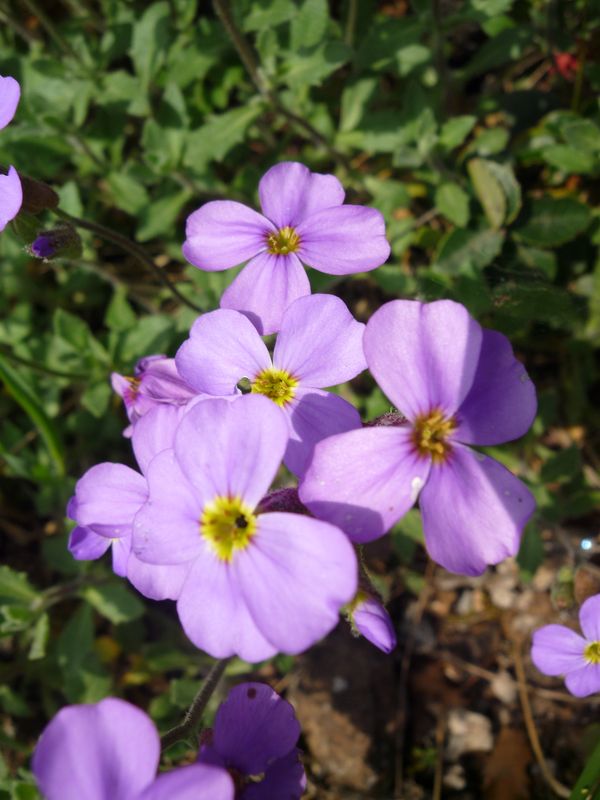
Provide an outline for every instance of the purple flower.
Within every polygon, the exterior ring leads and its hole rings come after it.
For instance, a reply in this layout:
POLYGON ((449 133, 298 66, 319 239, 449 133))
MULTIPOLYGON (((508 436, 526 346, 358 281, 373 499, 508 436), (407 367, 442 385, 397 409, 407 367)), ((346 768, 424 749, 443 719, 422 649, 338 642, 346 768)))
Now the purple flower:
POLYGON ((568 690, 577 697, 585 697, 600 691, 600 593, 587 599, 582 605, 579 612, 579 621, 583 636, 564 626, 555 624, 542 627, 534 632, 531 655, 533 663, 544 674, 552 676, 565 675, 565 683, 568 690))
POLYGON ((116 463, 103 463, 90 468, 77 483, 75 493, 67 506, 67 516, 77 523, 70 536, 69 549, 76 560, 93 560, 102 556, 108 549, 112 548, 113 570, 118 576, 125 577, 145 596, 155 600, 177 599, 187 572, 187 564, 160 566, 140 561, 131 550, 132 528, 134 517, 149 497, 145 474, 149 463, 156 454, 172 446, 175 428, 179 418, 179 410, 173 406, 158 406, 145 415, 137 424, 133 436, 133 446, 142 474, 125 465, 116 463))
POLYGON ((351 604, 348 610, 348 615, 353 628, 379 649, 388 654, 394 650, 397 644, 396 636, 393 624, 384 606, 374 597, 367 594, 360 589, 355 599, 351 604))
POLYGON ((176 356, 177 367, 184 380, 197 391, 215 396, 239 394, 238 383, 243 379, 250 381, 250 391, 267 396, 285 411, 289 429, 289 440, 284 459, 286 466, 297 475, 301 474, 310 461, 315 444, 327 436, 360 427, 360 416, 354 407, 339 396, 323 391, 323 387, 335 385, 350 379, 366 368, 362 345, 364 324, 356 322, 341 299, 328 295, 314 295, 296 300, 284 313, 272 359, 258 332, 242 313, 221 309, 197 318, 190 332, 190 337, 182 346, 176 356))
POLYGON ((406 425, 369 427, 332 437, 316 445, 313 461, 298 492, 303 503, 318 517, 326 519, 343 528, 354 541, 365 542, 381 536, 419 499, 426 545, 432 558, 450 571, 472 576, 518 551, 521 533, 536 504, 527 488, 497 461, 465 445, 494 445, 518 438, 528 430, 536 413, 536 392, 522 365, 515 359, 509 341, 499 333, 481 328, 462 305, 447 300, 429 304, 398 300, 386 304, 373 315, 365 330, 364 348, 368 366, 384 392, 406 418, 406 425))
MULTIPOLYGON (((0 232, 16 216, 20 209, 23 201, 21 183, 16 170, 11 165, 7 175, 0 174, 0 232)), ((20 85, 13 77, 0 77, 0 130, 7 126, 13 118, 20 98, 20 85)))
POLYGON ((301 263, 328 274, 341 275, 372 270, 385 262, 391 252, 385 236, 385 227, 382 215, 374 209, 344 204, 344 189, 334 176, 314 173, 298 162, 283 162, 269 169, 259 183, 259 194, 263 215, 237 202, 215 201, 205 204, 188 218, 183 254, 194 266, 207 271, 219 271, 249 262, 221 297, 221 307, 238 310, 247 315, 262 334, 277 332, 283 313, 293 301, 310 293, 310 284, 301 263))
POLYGON ((158 454, 147 468, 149 499, 134 520, 133 550, 141 560, 160 565, 192 563, 176 604, 181 623, 191 642, 218 659, 236 654, 249 662, 258 662, 281 651, 295 655, 308 647, 335 627, 340 608, 355 595, 358 568, 353 549, 344 534, 332 525, 300 515, 280 512, 262 513, 256 508, 276 474, 288 441, 288 427, 284 413, 266 397, 254 396, 202 400, 183 416, 175 435, 174 448, 158 454))
POLYGON ((65 707, 52 719, 43 732, 33 754, 32 769, 45 800, 234 800, 234 787, 230 776, 223 768, 202 764, 180 768, 156 777, 160 754, 160 740, 154 724, 143 711, 120 699, 108 698, 94 705, 77 705, 65 707))
POLYGON ((267 685, 259 683, 245 683, 237 686, 231 690, 226 701, 218 709, 213 728, 209 735, 209 742, 202 746, 198 758, 200 763, 224 767, 230 771, 236 783, 236 800, 272 800, 276 799, 299 800, 306 787, 306 779, 296 746, 300 733, 300 728, 292 706, 267 685))
POLYGON ((125 376, 112 372, 111 379, 113 390, 123 399, 126 411, 131 424, 123 433, 127 436, 131 436, 135 423, 149 410, 161 404, 184 405, 197 394, 185 382, 179 374, 174 360, 164 355, 151 355, 140 359, 135 366, 133 378, 125 376))

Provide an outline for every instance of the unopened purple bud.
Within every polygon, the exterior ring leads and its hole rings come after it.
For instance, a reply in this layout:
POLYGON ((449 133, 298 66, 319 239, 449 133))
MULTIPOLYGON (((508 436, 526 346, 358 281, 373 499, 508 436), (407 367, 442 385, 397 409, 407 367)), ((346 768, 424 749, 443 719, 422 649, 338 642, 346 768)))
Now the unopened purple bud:
POLYGON ((359 591, 349 610, 349 618, 354 630, 361 634, 379 649, 388 654, 395 649, 397 642, 396 636, 392 621, 382 603, 372 596, 366 594, 362 591, 359 591))
POLYGON ((43 232, 39 234, 30 246, 30 251, 32 255, 38 258, 46 260, 54 259, 60 257, 75 258, 81 253, 81 240, 75 228, 68 224, 60 224, 54 228, 43 232))

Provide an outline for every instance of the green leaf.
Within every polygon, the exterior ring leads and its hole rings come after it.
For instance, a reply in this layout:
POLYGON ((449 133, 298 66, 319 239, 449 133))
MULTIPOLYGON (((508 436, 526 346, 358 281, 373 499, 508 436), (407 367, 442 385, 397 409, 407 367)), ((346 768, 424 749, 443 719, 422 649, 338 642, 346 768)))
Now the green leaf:
POLYGON ((0 354, 0 378, 4 383, 8 391, 29 417, 37 429, 45 445, 58 476, 65 476, 64 448, 57 427, 45 412, 35 392, 13 368, 5 358, 0 354))
POLYGON ((4 565, 0 567, 0 602, 17 602, 24 605, 29 606, 39 598, 39 593, 31 584, 26 574, 22 572, 18 572, 4 565))
POLYGON ((513 229, 515 237, 521 241, 534 246, 545 247, 555 247, 570 241, 587 229, 591 221, 591 213, 587 206, 571 198, 555 198, 547 196, 534 199, 526 206, 519 219, 518 225, 513 229))
POLYGON ((531 27, 524 25, 503 30, 496 36, 486 42, 476 50, 476 54, 460 73, 462 79, 469 79, 475 76, 492 70, 508 62, 516 62, 523 54, 526 47, 531 43, 533 32, 531 27))
POLYGON ((589 153, 598 153, 600 150, 600 128, 592 120, 584 119, 567 121, 560 125, 560 132, 566 143, 577 150, 589 153))
POLYGON ((106 180, 112 192, 112 201, 116 207, 132 215, 136 215, 149 204, 149 197, 146 188, 135 178, 123 171, 111 173, 106 180))
POLYGON ((251 9, 245 16, 243 20, 243 26, 244 30, 249 32, 256 31, 265 31, 273 28, 295 17, 298 12, 298 6, 291 0, 255 0, 252 5, 251 9))
POLYGON ((38 619, 31 632, 31 642, 28 657, 29 660, 39 660, 45 657, 50 631, 50 621, 47 613, 43 613, 38 619))
POLYGON ((144 86, 148 84, 162 62, 169 39, 171 12, 169 3, 165 0, 149 5, 134 27, 130 53, 136 72, 144 86))
POLYGON ((105 324, 110 330, 120 332, 130 330, 137 322, 137 316, 127 299, 127 293, 124 287, 118 285, 115 289, 113 296, 107 308, 104 320, 105 324))
POLYGON ((469 196, 457 183, 447 182, 436 188, 434 201, 436 207, 444 217, 459 227, 465 227, 469 219, 469 196))
POLYGON ((192 198, 192 194, 189 190, 185 189, 172 192, 156 200, 139 215, 140 222, 136 232, 136 238, 141 242, 145 242, 151 239, 170 232, 174 226, 177 219, 184 206, 192 198))
POLYGON ((366 106, 377 86, 377 80, 374 78, 363 78, 350 85, 347 85, 342 94, 340 120, 339 128, 340 132, 346 132, 353 131, 359 124, 365 112, 366 106))
POLYGON ((86 587, 82 592, 82 597, 100 613, 115 624, 126 622, 137 619, 144 614, 144 604, 122 583, 86 587))
POLYGON ((472 130, 478 119, 474 116, 466 115, 452 118, 443 124, 440 132, 439 141, 440 145, 448 151, 452 150, 462 144, 472 130))
POLYGON ((284 66, 282 78, 288 86, 296 90, 311 86, 317 85, 333 72, 350 60, 352 53, 351 49, 342 41, 327 41, 308 51, 290 52, 284 66))
POLYGON ((81 397, 81 405, 85 408, 95 417, 99 419, 106 413, 110 400, 112 394, 108 379, 101 380, 103 381, 90 383, 86 388, 81 397))
POLYGON ((445 272, 453 274, 463 270, 473 269, 479 270, 489 265, 501 251, 504 240, 504 232, 487 229, 476 231, 461 229, 455 229, 441 240, 436 257, 436 263, 439 269, 445 272))
POLYGON ((507 209, 506 197, 502 187, 489 167, 489 162, 482 159, 471 159, 468 163, 467 168, 476 194, 483 208, 487 219, 493 229, 497 230, 501 228, 505 218, 507 209))
POLYGON ((520 568, 522 578, 526 581, 531 581, 537 569, 544 559, 544 545, 539 531, 534 525, 527 525, 521 541, 519 552, 517 558, 517 562, 520 568))
POLYGON ((92 648, 94 637, 93 613, 89 605, 81 604, 72 615, 60 634, 56 646, 56 658, 63 673, 76 672, 79 668, 92 648))
POLYGON ((290 44, 292 50, 297 51, 303 48, 309 48, 315 46, 321 42, 326 32, 329 19, 328 0, 304 0, 300 8, 292 19, 290 34, 290 44))
POLYGON ((507 206, 506 211, 505 224, 510 224, 515 220, 521 209, 521 188, 514 175, 514 173, 510 165, 502 164, 495 161, 486 161, 487 169, 498 182, 502 188, 505 196, 507 206))
POLYGON ((262 103, 257 102, 248 104, 213 117, 202 126, 189 134, 184 159, 186 165, 198 170, 212 160, 222 160, 227 153, 236 145, 244 141, 248 129, 251 124, 263 111, 262 103))
POLYGON ((600 740, 591 755, 587 761, 586 765, 570 795, 569 800, 597 800, 600 796, 600 740))
POLYGON ((593 171, 596 161, 593 155, 584 150, 578 149, 570 145, 557 144, 542 149, 542 157, 547 163, 566 173, 584 174, 593 171))
POLYGON ((481 156, 488 156, 500 153, 506 148, 509 138, 509 133, 505 128, 499 127, 484 130, 478 135, 469 147, 469 151, 475 152, 481 156))

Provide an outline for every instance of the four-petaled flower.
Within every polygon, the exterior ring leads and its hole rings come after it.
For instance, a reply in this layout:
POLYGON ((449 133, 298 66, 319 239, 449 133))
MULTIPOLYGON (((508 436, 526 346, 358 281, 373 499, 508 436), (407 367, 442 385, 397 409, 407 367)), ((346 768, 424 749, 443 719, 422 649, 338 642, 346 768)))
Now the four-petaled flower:
POLYGON ((536 412, 536 392, 522 365, 514 357, 509 341, 500 333, 482 329, 461 304, 441 300, 430 304, 398 300, 387 303, 369 319, 363 340, 368 367, 384 392, 406 419, 397 426, 369 427, 337 435, 316 444, 313 460, 300 487, 300 499, 317 516, 340 526, 355 542, 366 542, 381 536, 419 500, 427 549, 434 560, 451 571, 473 576, 518 551, 522 529, 536 507, 530 491, 499 462, 465 445, 493 445, 519 438, 529 429, 536 412))
POLYGON ((263 215, 240 203, 229 201, 211 201, 190 215, 187 221, 183 254, 194 266, 207 271, 219 271, 249 262, 221 297, 221 307, 238 310, 247 315, 262 334, 277 332, 284 312, 295 299, 310 294, 310 286, 302 263, 328 274, 343 275, 372 270, 384 263, 390 252, 382 215, 376 209, 344 204, 344 189, 334 176, 314 173, 298 162, 283 162, 269 169, 259 182, 259 194, 263 215))
POLYGON ((554 624, 545 626, 535 631, 531 653, 532 662, 542 673, 551 676, 564 675, 566 688, 576 697, 585 697, 600 691, 600 593, 587 599, 582 605, 579 612, 579 621, 583 636, 562 625, 554 624))
MULTIPOLYGON (((22 189, 19 177, 14 167, 10 166, 7 175, 0 174, 0 232, 18 213, 22 204, 22 189)), ((0 130, 7 126, 13 118, 20 98, 20 85, 14 78, 0 76, 0 130)))

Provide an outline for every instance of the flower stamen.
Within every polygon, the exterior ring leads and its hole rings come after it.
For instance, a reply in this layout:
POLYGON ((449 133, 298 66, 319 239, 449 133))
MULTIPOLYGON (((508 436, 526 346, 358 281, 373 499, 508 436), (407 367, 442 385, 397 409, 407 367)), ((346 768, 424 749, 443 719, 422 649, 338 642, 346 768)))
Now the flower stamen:
POLYGON ((257 524, 257 519, 251 508, 239 497, 234 498, 218 496, 210 503, 205 506, 200 522, 200 533, 210 544, 217 557, 223 561, 230 562, 235 552, 246 548, 256 532, 257 524))
POLYGON ((267 234, 267 246, 270 253, 276 255, 286 255, 297 251, 300 246, 300 238, 292 227, 286 226, 273 233, 267 234))
POLYGON ((446 460, 451 450, 451 444, 448 440, 457 425, 455 418, 448 418, 439 410, 434 410, 429 413, 418 417, 414 423, 413 436, 414 445, 421 456, 430 457, 434 463, 441 463, 446 460))
POLYGON ((295 390, 299 381, 287 372, 273 367, 266 369, 257 375, 252 384, 251 392, 261 394, 269 398, 278 405, 282 407, 291 401, 295 395, 295 390))
POLYGON ((600 664, 600 641, 594 641, 587 644, 584 650, 584 657, 588 663, 595 664, 600 664))

